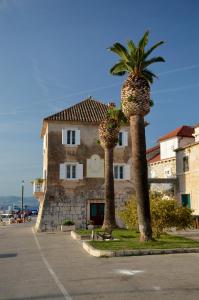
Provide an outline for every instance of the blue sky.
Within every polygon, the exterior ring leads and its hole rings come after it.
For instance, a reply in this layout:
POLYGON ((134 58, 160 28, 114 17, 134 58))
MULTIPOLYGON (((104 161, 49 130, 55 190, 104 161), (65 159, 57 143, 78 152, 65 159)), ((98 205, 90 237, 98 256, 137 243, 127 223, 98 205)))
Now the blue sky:
POLYGON ((124 44, 129 38, 137 42, 145 30, 150 30, 150 41, 151 45, 160 40, 164 40, 166 44, 156 50, 156 54, 165 57, 166 63, 158 63, 153 69, 159 76, 152 87, 152 95, 155 105, 147 118, 150 124, 147 129, 147 146, 152 146, 160 136, 184 124, 191 125, 199 122, 199 82, 198 78, 199 64, 199 42, 198 37, 199 19, 198 15, 199 5, 198 0, 150 0, 137 1, 131 0, 0 0, 0 124, 1 145, 0 150, 0 195, 20 195, 21 180, 25 180, 25 193, 27 197, 32 193, 30 181, 34 178, 42 176, 42 142, 40 138, 40 131, 43 117, 47 116, 79 102, 88 96, 92 96, 97 99, 106 102, 113 100, 119 104, 121 85, 125 78, 109 76, 109 69, 118 60, 115 55, 107 51, 107 47, 111 46, 116 40, 124 44))

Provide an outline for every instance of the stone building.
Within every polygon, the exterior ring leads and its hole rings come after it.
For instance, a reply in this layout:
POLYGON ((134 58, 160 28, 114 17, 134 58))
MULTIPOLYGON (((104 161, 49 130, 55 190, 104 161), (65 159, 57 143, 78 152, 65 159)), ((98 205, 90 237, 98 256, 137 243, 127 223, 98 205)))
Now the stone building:
MULTIPOLYGON (((45 230, 59 230, 61 225, 64 220, 73 220, 78 228, 85 228, 88 221, 93 220, 96 225, 102 224, 104 211, 104 152, 101 146, 97 143, 98 137, 98 128, 99 124, 104 118, 106 114, 108 106, 93 99, 89 98, 65 110, 48 117, 43 120, 42 132, 41 135, 43 139, 43 182, 35 182, 34 187, 34 194, 40 202, 39 213, 36 224, 36 230, 40 231, 45 230)), ((116 213, 133 194, 131 168, 131 141, 129 131, 129 126, 125 126, 120 131, 118 144, 114 150, 114 167, 115 191, 116 213)), ((119 225, 120 221, 117 216, 117 222, 119 225)))
POLYGON ((191 126, 183 126, 179 127, 173 131, 163 136, 158 140, 159 144, 155 147, 151 148, 147 150, 148 168, 148 174, 151 191, 155 191, 166 192, 166 193, 175 194, 177 186, 176 173, 176 149, 183 147, 193 142, 194 140, 193 134, 194 130, 191 126))
POLYGON ((180 202, 184 205, 189 207, 193 210, 193 214, 199 216, 199 124, 194 129, 193 137, 196 139, 191 143, 176 149, 176 174, 178 181, 178 185, 177 196, 180 202))

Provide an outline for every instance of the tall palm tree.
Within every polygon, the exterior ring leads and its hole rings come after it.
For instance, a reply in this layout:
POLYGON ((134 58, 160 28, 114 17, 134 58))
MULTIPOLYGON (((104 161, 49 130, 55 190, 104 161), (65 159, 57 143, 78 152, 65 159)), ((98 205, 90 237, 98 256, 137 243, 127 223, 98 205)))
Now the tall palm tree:
POLYGON ((123 123, 125 123, 126 119, 121 109, 116 109, 114 103, 111 103, 107 112, 106 118, 100 123, 99 128, 99 138, 100 144, 103 148, 105 153, 105 207, 104 220, 102 228, 105 229, 109 229, 116 228, 115 210, 114 189, 113 163, 113 152, 114 148, 117 144, 118 140, 119 130, 123 123))
POLYGON ((110 69, 110 73, 113 75, 117 75, 121 76, 125 74, 129 74, 121 89, 121 99, 122 109, 126 117, 130 119, 130 126, 132 142, 132 164, 134 176, 134 183, 137 201, 140 236, 140 241, 147 241, 152 239, 152 234, 150 214, 150 209, 148 185, 147 170, 145 133, 144 116, 149 113, 152 102, 150 99, 150 86, 153 82, 153 79, 157 77, 148 67, 154 63, 159 62, 164 62, 164 59, 160 55, 152 58, 148 57, 156 48, 164 43, 163 40, 157 43, 147 50, 144 48, 147 46, 148 42, 149 31, 146 31, 136 47, 135 43, 131 40, 127 42, 127 48, 117 42, 111 47, 108 49, 117 54, 120 58, 119 62, 110 69))

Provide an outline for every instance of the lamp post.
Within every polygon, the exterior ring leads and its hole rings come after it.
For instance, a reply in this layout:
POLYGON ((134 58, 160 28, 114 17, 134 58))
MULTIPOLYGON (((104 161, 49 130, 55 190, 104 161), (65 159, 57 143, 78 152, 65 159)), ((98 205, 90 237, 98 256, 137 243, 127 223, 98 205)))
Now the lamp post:
POLYGON ((22 187, 21 192, 22 192, 21 195, 21 205, 22 215, 23 213, 24 199, 24 180, 22 180, 22 184, 21 189, 22 187))

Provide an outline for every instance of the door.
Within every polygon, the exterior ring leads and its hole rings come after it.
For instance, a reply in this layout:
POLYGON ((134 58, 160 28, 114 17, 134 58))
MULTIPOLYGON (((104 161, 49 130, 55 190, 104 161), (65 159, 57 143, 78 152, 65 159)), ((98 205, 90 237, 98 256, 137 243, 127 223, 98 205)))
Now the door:
POLYGON ((94 225, 101 225, 103 224, 104 216, 104 203, 91 203, 90 206, 90 221, 91 219, 94 223, 94 225))
POLYGON ((181 194, 181 198, 182 206, 186 207, 191 208, 190 194, 181 194))

